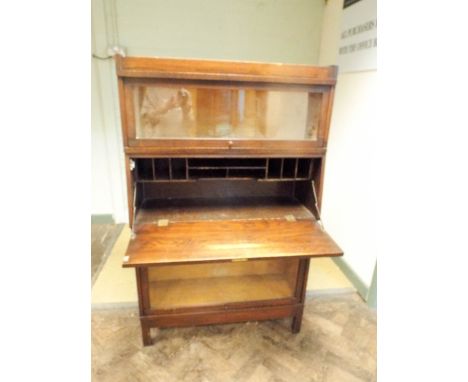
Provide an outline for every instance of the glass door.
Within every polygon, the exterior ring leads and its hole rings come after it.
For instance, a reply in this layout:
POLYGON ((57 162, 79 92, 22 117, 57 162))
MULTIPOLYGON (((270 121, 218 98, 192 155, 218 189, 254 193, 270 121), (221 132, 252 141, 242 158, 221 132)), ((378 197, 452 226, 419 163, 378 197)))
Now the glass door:
POLYGON ((321 143, 327 112, 328 91, 326 86, 299 86, 273 85, 269 86, 262 84, 242 86, 238 84, 194 81, 182 82, 178 81, 144 82, 134 81, 126 85, 126 93, 128 136, 130 145, 150 145, 156 141, 159 145, 164 141, 185 140, 248 141, 297 141, 314 142, 317 146, 321 143))

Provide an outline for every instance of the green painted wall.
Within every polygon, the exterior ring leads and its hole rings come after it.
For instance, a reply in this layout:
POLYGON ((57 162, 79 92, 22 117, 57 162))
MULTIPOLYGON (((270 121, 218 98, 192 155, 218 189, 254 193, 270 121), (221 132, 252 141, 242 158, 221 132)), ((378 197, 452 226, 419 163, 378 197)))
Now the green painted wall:
POLYGON ((377 309, 377 264, 376 262, 375 266, 371 284, 369 288, 369 290, 367 298, 367 302, 370 307, 374 309, 377 309))
MULTIPOLYGON (((127 55, 217 59, 310 64, 318 64, 324 0, 92 0, 93 53, 105 57, 108 45, 119 45, 126 49, 127 55)), ((92 214, 112 214, 117 223, 126 221, 126 207, 123 158, 121 151, 120 125, 114 67, 112 62, 93 59, 92 72, 93 79, 92 114, 92 214)))

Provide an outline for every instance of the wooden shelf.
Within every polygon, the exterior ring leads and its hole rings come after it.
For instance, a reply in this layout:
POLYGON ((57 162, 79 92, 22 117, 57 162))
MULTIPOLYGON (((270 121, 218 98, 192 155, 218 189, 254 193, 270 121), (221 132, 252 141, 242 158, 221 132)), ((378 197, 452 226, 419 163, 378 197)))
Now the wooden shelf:
POLYGON ((134 158, 136 166, 135 176, 136 182, 168 182, 185 180, 190 181, 213 179, 249 179, 283 181, 302 180, 311 180, 314 164, 313 158, 134 158))
POLYGON ((259 301, 290 298, 294 297, 294 291, 288 279, 285 275, 277 274, 268 274, 264 275, 247 275, 228 277, 220 277, 185 279, 169 280, 163 280, 149 283, 149 289, 150 305, 151 309, 158 310, 204 306, 220 305, 237 302, 259 301))
POLYGON ((144 224, 155 223, 160 219, 166 219, 172 222, 214 220, 238 220, 275 219, 285 219, 286 216, 293 216, 296 220, 309 219, 314 219, 312 213, 302 204, 295 199, 283 197, 251 197, 247 198, 209 198, 177 199, 154 199, 143 202, 137 214, 136 221, 137 225, 144 224))

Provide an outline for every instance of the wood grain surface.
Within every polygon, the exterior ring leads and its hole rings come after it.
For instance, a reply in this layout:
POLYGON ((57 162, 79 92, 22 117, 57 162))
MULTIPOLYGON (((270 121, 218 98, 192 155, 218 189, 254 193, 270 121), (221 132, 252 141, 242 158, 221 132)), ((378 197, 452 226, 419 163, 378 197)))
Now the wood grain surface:
POLYGON ((167 219, 172 222, 183 221, 224 220, 280 219, 284 219, 288 215, 294 216, 297 220, 302 219, 313 219, 312 213, 302 204, 296 200, 289 198, 258 197, 242 198, 221 198, 216 198, 170 199, 150 200, 146 200, 143 204, 137 216, 136 224, 138 225, 157 222, 158 219, 167 219))
POLYGON ((130 241, 127 251, 128 261, 124 261, 123 267, 146 266, 160 264, 193 263, 212 261, 224 261, 244 259, 291 257, 342 256, 342 251, 326 232, 313 220, 290 221, 282 220, 234 220, 232 221, 207 221, 171 223, 167 226, 161 227, 156 224, 144 224, 136 227, 136 237, 130 241))
POLYGON ((321 84, 332 85, 336 83, 337 71, 337 66, 319 67, 293 64, 232 61, 196 60, 190 59, 180 59, 148 57, 124 57, 116 56, 117 73, 119 77, 158 78, 233 81, 243 81, 311 84, 321 84))

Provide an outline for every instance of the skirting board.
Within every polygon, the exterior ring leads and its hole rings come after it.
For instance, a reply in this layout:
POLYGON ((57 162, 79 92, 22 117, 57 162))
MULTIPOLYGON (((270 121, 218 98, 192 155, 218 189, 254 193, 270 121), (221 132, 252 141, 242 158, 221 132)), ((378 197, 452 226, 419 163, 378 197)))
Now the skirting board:
POLYGON ((113 215, 109 214, 97 214, 95 215, 91 215, 91 224, 115 224, 115 221, 113 215))
POLYGON ((307 290, 306 292, 306 296, 311 298, 315 297, 326 296, 338 296, 352 294, 356 293, 356 290, 355 290, 351 288, 330 288, 332 289, 311 290, 307 290))
POLYGON ((377 264, 376 262, 374 269, 373 276, 369 290, 368 294, 367 303, 369 307, 373 309, 377 309, 377 264))
POLYGON ((101 310, 122 309, 133 309, 138 310, 138 303, 136 302, 123 302, 119 303, 96 303, 91 305, 91 307, 92 311, 97 310, 101 310))
POLYGON ((355 287, 357 291, 363 300, 367 302, 368 298, 369 288, 359 277, 349 265, 341 258, 332 258, 335 263, 350 281, 355 287))

